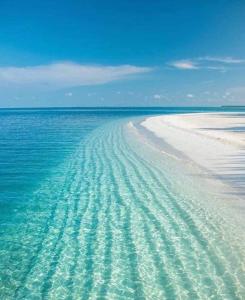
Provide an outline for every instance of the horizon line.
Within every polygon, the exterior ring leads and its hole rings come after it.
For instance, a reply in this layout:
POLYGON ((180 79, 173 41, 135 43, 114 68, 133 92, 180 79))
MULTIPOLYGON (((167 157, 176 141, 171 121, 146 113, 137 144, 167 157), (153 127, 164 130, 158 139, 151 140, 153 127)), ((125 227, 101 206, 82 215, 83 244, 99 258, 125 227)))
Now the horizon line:
POLYGON ((188 106, 50 106, 24 107, 0 107, 0 110, 21 110, 26 109, 30 110, 35 109, 82 109, 136 109, 134 108, 141 109, 163 109, 168 108, 166 109, 173 108, 223 108, 245 108, 245 105, 226 105, 210 106, 202 105, 194 106, 190 106, 186 105, 188 106))

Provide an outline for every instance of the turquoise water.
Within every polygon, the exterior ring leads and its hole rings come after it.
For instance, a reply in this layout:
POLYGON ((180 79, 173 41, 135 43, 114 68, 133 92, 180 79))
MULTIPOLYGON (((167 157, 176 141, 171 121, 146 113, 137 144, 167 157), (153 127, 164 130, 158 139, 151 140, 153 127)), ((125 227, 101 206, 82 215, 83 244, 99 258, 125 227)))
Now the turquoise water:
POLYGON ((0 238, 0 299, 241 299, 245 299, 244 250, 243 236, 229 217, 223 214, 224 208, 217 204, 222 196, 219 192, 210 188, 204 181, 189 175, 177 161, 161 153, 137 133, 129 124, 148 114, 167 113, 187 111, 180 109, 158 110, 135 109, 100 110, 1 110, 0 115, 0 194, 0 238))

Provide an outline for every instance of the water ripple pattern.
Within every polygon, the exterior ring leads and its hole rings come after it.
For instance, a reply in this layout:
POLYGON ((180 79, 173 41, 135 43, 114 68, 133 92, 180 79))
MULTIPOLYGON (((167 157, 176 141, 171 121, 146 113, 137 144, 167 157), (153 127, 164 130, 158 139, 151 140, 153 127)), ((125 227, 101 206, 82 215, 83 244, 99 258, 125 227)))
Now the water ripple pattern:
POLYGON ((143 144, 134 132, 129 129, 127 120, 110 122, 93 130, 52 174, 33 192, 31 201, 24 208, 18 207, 15 212, 19 221, 18 226, 8 224, 2 234, 0 251, 1 265, 0 274, 1 278, 0 291, 1 299, 160 299, 245 299, 244 250, 239 236, 235 236, 233 230, 219 212, 204 205, 213 194, 205 195, 200 191, 196 191, 198 184, 190 186, 190 179, 179 172, 178 166, 167 157, 161 156, 143 144))

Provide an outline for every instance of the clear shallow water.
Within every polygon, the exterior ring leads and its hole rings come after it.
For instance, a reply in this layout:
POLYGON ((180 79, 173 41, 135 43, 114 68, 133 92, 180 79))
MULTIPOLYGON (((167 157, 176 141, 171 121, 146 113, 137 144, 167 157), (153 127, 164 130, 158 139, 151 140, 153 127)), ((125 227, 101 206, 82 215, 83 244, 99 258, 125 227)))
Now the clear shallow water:
POLYGON ((153 111, 142 110, 109 110, 9 111, 2 111, 0 115, 1 124, 0 133, 1 140, 0 161, 1 222, 0 265, 0 299, 240 299, 244 298, 244 256, 241 237, 219 211, 217 206, 205 205, 221 195, 207 191, 198 180, 194 181, 183 172, 176 162, 143 144, 141 139, 127 126, 128 120, 136 116, 157 113, 153 111))

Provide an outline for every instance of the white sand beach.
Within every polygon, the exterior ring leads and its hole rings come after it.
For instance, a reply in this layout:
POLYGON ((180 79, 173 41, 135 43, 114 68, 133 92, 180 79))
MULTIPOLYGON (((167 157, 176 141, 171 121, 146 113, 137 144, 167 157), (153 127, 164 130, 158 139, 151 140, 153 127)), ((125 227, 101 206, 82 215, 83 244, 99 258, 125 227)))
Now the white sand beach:
POLYGON ((236 193, 243 197, 245 194, 245 113, 191 113, 193 114, 168 115, 152 117, 148 118, 141 123, 141 125, 158 137, 162 139, 171 146, 182 153, 184 158, 185 157, 219 178, 228 185, 235 189, 236 193))

